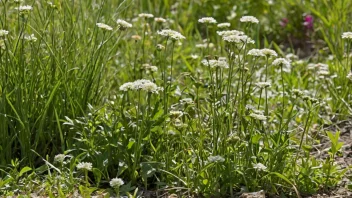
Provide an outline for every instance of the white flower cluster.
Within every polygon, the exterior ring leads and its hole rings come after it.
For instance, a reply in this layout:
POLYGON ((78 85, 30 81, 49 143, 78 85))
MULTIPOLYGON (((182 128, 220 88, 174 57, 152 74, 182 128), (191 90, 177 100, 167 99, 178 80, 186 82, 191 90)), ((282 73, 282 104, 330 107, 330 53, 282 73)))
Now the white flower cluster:
POLYGON ((281 66, 290 67, 291 65, 289 61, 287 59, 283 58, 278 58, 276 59, 271 63, 276 66, 281 66))
POLYGON ((77 169, 80 170, 82 169, 85 170, 91 171, 92 169, 92 163, 88 162, 81 162, 77 165, 77 169))
POLYGON ((270 56, 277 57, 277 53, 273 50, 265 48, 263 49, 252 49, 248 51, 247 55, 255 56, 257 57, 261 57, 270 56))
POLYGON ((2 37, 8 35, 9 31, 5 30, 0 30, 0 37, 2 37))
POLYGON ((153 14, 143 13, 142 13, 138 15, 138 17, 143 18, 152 18, 155 16, 153 14))
POLYGON ((352 32, 344 32, 342 35, 342 39, 351 40, 352 40, 352 32))
POLYGON ((125 29, 133 27, 131 26, 133 25, 129 23, 124 20, 120 19, 119 18, 116 22, 121 29, 125 29))
POLYGON ((217 34, 220 36, 224 37, 234 35, 245 35, 245 33, 241 31, 235 30, 227 30, 223 31, 217 31, 217 34))
POLYGON ((28 12, 34 9, 33 8, 33 7, 29 5, 23 5, 25 6, 20 6, 16 8, 14 8, 20 12, 28 12))
POLYGON ((214 24, 218 22, 212 17, 204 17, 200 19, 197 21, 200 23, 210 24, 214 24))
POLYGON ((253 164, 253 168, 257 170, 265 171, 267 168, 266 166, 261 163, 256 163, 258 164, 253 164))
POLYGON ((124 181, 122 179, 118 178, 113 178, 110 182, 110 186, 113 188, 117 188, 123 185, 124 185, 124 181))
POLYGON ((61 163, 63 163, 66 157, 66 155, 64 154, 59 154, 54 157, 54 162, 61 163))
POLYGON ((158 31, 157 33, 162 36, 170 38, 173 40, 178 40, 185 39, 185 37, 183 35, 176 31, 168 29, 163 29, 165 30, 158 31))
POLYGON ((229 27, 232 25, 230 23, 226 22, 225 23, 221 23, 216 26, 219 28, 224 28, 229 27))
POLYGON ((97 26, 102 29, 109 31, 113 30, 114 29, 110 26, 103 23, 96 23, 97 26))
POLYGON ((159 17, 155 17, 157 18, 154 18, 154 21, 159 23, 163 23, 167 22, 167 20, 163 18, 159 17))
POLYGON ((149 65, 150 64, 143 64, 142 66, 144 70, 151 72, 157 72, 158 71, 158 67, 149 65))
POLYGON ((24 36, 24 39, 30 42, 36 42, 37 40, 37 38, 33 35, 35 34, 32 34, 28 36, 24 36))
POLYGON ((259 21, 256 17, 250 16, 242 16, 240 20, 240 22, 247 23, 257 23, 255 24, 259 23, 259 21))
POLYGON ((211 68, 222 68, 224 69, 229 68, 228 63, 227 63, 225 58, 220 58, 217 60, 202 60, 201 63, 205 66, 209 66, 211 68))
POLYGON ((254 44, 255 42, 255 41, 251 39, 251 38, 246 35, 231 35, 227 36, 224 36, 223 39, 224 40, 231 43, 236 43, 238 44, 243 43, 247 44, 248 43, 254 44))
POLYGON ((132 90, 137 91, 135 90, 140 90, 152 93, 158 93, 162 88, 157 86, 157 85, 149 80, 141 79, 142 80, 137 80, 133 82, 129 82, 125 83, 119 87, 120 91, 127 91, 132 90))

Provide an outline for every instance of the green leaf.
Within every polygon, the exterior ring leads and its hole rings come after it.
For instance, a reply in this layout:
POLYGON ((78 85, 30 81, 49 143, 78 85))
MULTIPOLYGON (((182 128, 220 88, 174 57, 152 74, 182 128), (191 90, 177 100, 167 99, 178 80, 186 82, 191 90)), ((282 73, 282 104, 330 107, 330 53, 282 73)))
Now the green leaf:
POLYGON ((208 184, 208 179, 203 179, 203 184, 206 185, 208 184))
POLYGON ((23 168, 22 168, 19 174, 19 178, 20 177, 25 173, 32 170, 33 169, 27 166, 23 168))
POLYGON ((92 169, 96 183, 97 186, 99 186, 99 182, 100 184, 102 174, 100 170, 96 168, 93 168, 93 171, 92 169))

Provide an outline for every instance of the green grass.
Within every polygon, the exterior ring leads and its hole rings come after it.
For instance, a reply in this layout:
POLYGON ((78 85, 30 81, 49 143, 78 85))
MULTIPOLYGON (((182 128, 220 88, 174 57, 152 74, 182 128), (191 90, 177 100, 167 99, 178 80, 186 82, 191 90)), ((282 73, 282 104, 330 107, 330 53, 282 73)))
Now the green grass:
POLYGON ((146 190, 155 191, 158 195, 175 193, 181 196, 236 197, 242 192, 265 191, 269 196, 277 195, 297 197, 336 187, 349 168, 342 169, 334 162, 343 145, 339 141, 339 132, 325 131, 324 126, 334 124, 330 117, 335 116, 339 120, 347 119, 352 113, 352 101, 350 93, 351 81, 347 76, 351 71, 351 59, 343 53, 350 53, 351 40, 341 39, 341 33, 350 31, 349 1, 310 1, 286 0, 272 5, 265 1, 232 2, 228 1, 179 1, 157 0, 153 1, 135 0, 114 1, 104 0, 40 2, 30 0, 20 4, 2 0, 0 10, 0 30, 7 30, 8 34, 0 37, 0 195, 28 195, 33 192, 50 197, 65 197, 77 192, 87 198, 93 193, 119 194, 134 197, 146 190), (198 19, 208 16, 214 17, 219 22, 230 22, 229 30, 241 30, 256 43, 229 42, 216 32, 223 30, 212 24, 201 24, 198 19), (317 46, 324 39, 321 49, 317 47, 303 59, 287 55, 296 51, 292 43, 294 39, 304 42, 310 41, 317 46), (332 142, 327 159, 316 159, 313 152, 323 136, 332 142), (314 17, 314 30, 308 34, 300 15, 305 12, 311 13, 314 17), (249 50, 269 48, 278 52, 278 57, 268 55, 261 57, 248 55, 249 50), (179 40, 158 33, 163 29, 171 29, 187 37, 179 40), (134 82, 140 79, 148 80, 147 85, 121 90, 123 83, 134 82), (240 18, 245 15, 253 15, 259 19, 259 24, 240 23, 240 18), (137 17, 141 12, 168 19, 165 23, 154 22, 154 18, 137 17), (133 24, 132 28, 120 28, 116 22, 119 18, 133 24), (21 5, 32 5, 33 9, 24 13, 15 8, 21 5), (281 57, 289 59, 290 64, 275 64, 275 59, 281 57), (283 17, 291 17, 286 28, 278 24, 283 17), (114 178, 122 178, 124 185, 108 184, 114 178), (112 30, 100 29, 96 23, 103 23, 111 26, 112 30), (83 162, 90 162, 92 167, 80 168, 83 162), (33 34, 37 40, 23 39, 33 34), (158 70, 153 72, 150 66, 156 66, 158 70), (281 47, 288 44, 293 47, 281 47))

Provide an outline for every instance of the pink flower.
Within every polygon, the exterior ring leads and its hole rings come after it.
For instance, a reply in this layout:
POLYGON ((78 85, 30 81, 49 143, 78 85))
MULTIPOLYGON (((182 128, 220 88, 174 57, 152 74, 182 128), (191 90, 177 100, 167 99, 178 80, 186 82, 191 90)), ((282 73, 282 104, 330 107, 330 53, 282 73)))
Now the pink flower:
POLYGON ((286 27, 289 21, 287 18, 285 18, 281 19, 282 20, 278 23, 283 27, 286 27))
POLYGON ((304 20, 304 21, 303 25, 308 29, 313 29, 313 24, 314 20, 313 16, 308 14, 309 15, 305 15, 304 20))

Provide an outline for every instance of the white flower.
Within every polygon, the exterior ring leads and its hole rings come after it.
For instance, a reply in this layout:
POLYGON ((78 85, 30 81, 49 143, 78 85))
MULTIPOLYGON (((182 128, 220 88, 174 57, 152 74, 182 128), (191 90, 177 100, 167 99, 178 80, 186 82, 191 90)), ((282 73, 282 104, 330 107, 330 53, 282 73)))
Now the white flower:
POLYGON ((275 59, 272 63, 273 65, 278 66, 283 66, 290 67, 290 63, 287 59, 283 58, 279 58, 275 59))
POLYGON ((212 163, 220 162, 224 162, 225 160, 223 157, 219 156, 209 156, 208 159, 209 162, 212 163))
POLYGON ((259 170, 264 171, 268 168, 266 166, 261 163, 256 163, 258 164, 253 164, 253 168, 259 170))
POLYGON ((255 24, 259 23, 259 21, 256 17, 250 16, 242 16, 240 20, 242 22, 257 23, 255 24))
POLYGON ((167 22, 167 20, 163 18, 159 17, 155 17, 157 18, 154 18, 154 21, 159 23, 163 23, 167 22))
POLYGON ((254 119, 262 121, 264 121, 268 118, 267 117, 261 114, 251 113, 252 114, 248 115, 254 119))
POLYGON ((66 157, 67 156, 63 154, 59 154, 54 157, 54 162, 63 163, 63 162, 66 157))
POLYGON ((77 169, 79 170, 82 169, 90 171, 92 170, 92 163, 88 162, 81 162, 77 165, 77 169))
POLYGON ((198 55, 192 54, 191 57, 193 59, 198 59, 200 57, 198 55))
POLYGON ((124 83, 124 84, 120 86, 119 90, 122 91, 126 91, 131 90, 133 86, 133 82, 126 82, 128 83, 124 83))
POLYGON ((352 40, 352 32, 344 32, 342 35, 342 39, 352 40))
POLYGON ((350 72, 346 77, 352 81, 352 72, 350 72))
POLYGON ((28 41, 33 42, 37 41, 37 39, 34 35, 34 34, 29 35, 31 36, 25 36, 24 39, 28 41))
POLYGON ((216 60, 203 60, 201 61, 203 65, 208 66, 211 68, 221 68, 225 69, 230 67, 228 65, 226 61, 226 60, 218 58, 220 59, 216 60))
POLYGON ((224 28, 229 27, 232 25, 230 23, 226 22, 225 23, 221 23, 216 26, 219 28, 224 28))
POLYGON ((178 40, 185 39, 185 37, 181 34, 180 33, 173 30, 167 29, 165 29, 157 32, 159 35, 167 37, 172 39, 173 40, 178 40))
POLYGON ((163 90, 154 83, 149 80, 141 79, 133 82, 129 82, 124 84, 119 88, 121 92, 122 91, 137 90, 141 90, 152 93, 158 93, 159 90, 163 90))
POLYGON ((124 181, 122 179, 118 178, 114 178, 110 181, 110 185, 112 188, 116 188, 121 186, 124 185, 124 181))
POLYGON ((255 84, 257 86, 262 89, 263 88, 270 87, 271 85, 271 83, 269 82, 259 82, 255 84))
POLYGON ((0 37, 2 37, 8 35, 9 31, 5 30, 0 30, 0 37))
POLYGON ((152 72, 157 72, 158 71, 158 67, 149 65, 150 64, 143 64, 142 67, 146 70, 152 72))
POLYGON ((253 40, 249 37, 245 35, 230 35, 228 36, 224 36, 223 39, 224 40, 228 42, 240 44, 238 43, 250 43, 254 44, 255 43, 254 40, 253 40))
POLYGON ((218 35, 223 37, 233 35, 244 35, 245 33, 241 31, 235 30, 228 30, 224 31, 217 31, 217 33, 218 35))
POLYGON ((119 26, 121 29, 125 29, 133 27, 131 26, 133 25, 121 19, 118 19, 116 22, 119 26))
POLYGON ((152 18, 155 16, 153 14, 143 13, 142 13, 138 15, 138 17, 143 18, 152 18))
POLYGON ((204 17, 198 20, 199 23, 214 24, 218 22, 212 17, 204 17))
POLYGON ((297 60, 299 57, 297 55, 290 53, 285 56, 287 58, 285 59, 293 60, 297 60))
POLYGON ((110 26, 103 23, 96 23, 97 26, 102 29, 110 31, 114 29, 110 26))
POLYGON ((195 47, 198 48, 207 48, 207 45, 205 44, 196 44, 195 47))
POLYGON ((24 5, 26 6, 20 6, 16 8, 15 9, 21 12, 28 12, 34 9, 33 8, 33 7, 29 5, 24 5))
POLYGON ((265 56, 260 49, 252 49, 248 51, 247 55, 256 56, 257 57, 261 57, 265 56))
POLYGON ((265 48, 263 49, 261 49, 261 53, 265 55, 266 56, 272 56, 277 57, 277 53, 273 50, 265 48))

